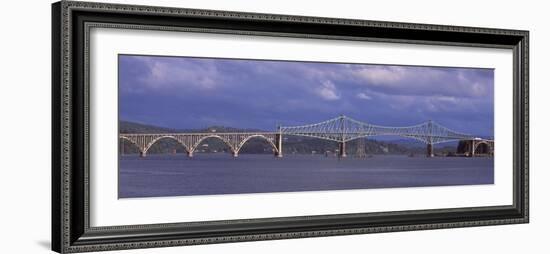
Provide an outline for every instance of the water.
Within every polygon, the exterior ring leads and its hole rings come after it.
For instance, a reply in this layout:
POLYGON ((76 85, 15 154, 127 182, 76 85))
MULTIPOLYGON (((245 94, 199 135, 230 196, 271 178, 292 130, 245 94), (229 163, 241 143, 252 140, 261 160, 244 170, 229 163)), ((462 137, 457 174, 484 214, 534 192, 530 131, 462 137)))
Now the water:
POLYGON ((197 154, 191 160, 183 155, 149 155, 145 158, 129 155, 121 156, 119 167, 119 198, 225 194, 306 191, 404 187, 492 184, 494 183, 493 158, 438 157, 432 158, 382 155, 364 159, 347 158, 340 160, 336 158, 319 155, 286 155, 282 158, 276 158, 271 155, 262 155, 240 154, 238 158, 233 158, 228 154, 197 154))

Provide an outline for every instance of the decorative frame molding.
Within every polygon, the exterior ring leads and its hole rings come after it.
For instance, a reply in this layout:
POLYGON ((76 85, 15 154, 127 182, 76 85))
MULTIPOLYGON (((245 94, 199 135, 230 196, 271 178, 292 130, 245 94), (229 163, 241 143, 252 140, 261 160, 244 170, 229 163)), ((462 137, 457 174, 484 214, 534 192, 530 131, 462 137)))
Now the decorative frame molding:
POLYGON ((387 232, 524 223, 529 222, 529 100, 528 96, 529 64, 528 31, 405 23, 312 17, 204 10, 82 2, 62 1, 52 4, 52 250, 62 253, 66 253, 233 242, 387 232), (514 164, 514 201, 512 206, 478 207, 332 215, 162 224, 103 227, 89 227, 89 169, 88 165, 89 109, 88 91, 89 87, 89 31, 92 27, 241 34, 250 35, 368 41, 513 49, 514 58, 514 164))

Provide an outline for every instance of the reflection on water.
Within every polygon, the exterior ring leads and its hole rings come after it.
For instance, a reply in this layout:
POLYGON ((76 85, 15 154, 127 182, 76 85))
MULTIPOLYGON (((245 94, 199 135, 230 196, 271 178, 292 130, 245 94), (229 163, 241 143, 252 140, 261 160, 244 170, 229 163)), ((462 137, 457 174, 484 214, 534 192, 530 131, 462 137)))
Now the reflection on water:
POLYGON ((271 155, 261 155, 241 154, 237 159, 227 154, 197 154, 192 160, 181 154, 173 155, 149 155, 145 158, 129 155, 121 156, 119 166, 119 198, 225 194, 279 192, 357 189, 432 186, 492 184, 494 180, 493 165, 493 158, 438 157, 434 158, 382 155, 364 159, 347 158, 340 160, 336 158, 317 155, 287 155, 283 158, 276 158, 271 155))

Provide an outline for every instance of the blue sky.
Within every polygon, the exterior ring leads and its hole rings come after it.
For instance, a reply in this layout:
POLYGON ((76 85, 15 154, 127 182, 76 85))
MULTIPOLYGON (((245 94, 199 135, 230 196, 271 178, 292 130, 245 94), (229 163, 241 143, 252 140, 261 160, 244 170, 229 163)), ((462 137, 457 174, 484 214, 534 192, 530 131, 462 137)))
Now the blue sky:
POLYGON ((432 120, 456 131, 485 136, 492 136, 494 127, 493 117, 494 107, 494 76, 491 69, 354 64, 200 58, 119 55, 119 114, 121 120, 181 129, 203 128, 214 125, 269 130, 275 130, 277 125, 299 125, 319 122, 344 114, 355 119, 374 124, 390 126, 406 126, 432 120))

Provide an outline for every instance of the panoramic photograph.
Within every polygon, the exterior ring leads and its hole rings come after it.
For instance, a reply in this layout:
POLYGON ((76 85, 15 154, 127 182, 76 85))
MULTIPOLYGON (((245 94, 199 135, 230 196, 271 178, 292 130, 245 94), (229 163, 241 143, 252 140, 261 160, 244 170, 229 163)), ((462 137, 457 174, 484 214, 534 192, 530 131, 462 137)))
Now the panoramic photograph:
POLYGON ((414 66, 360 63, 342 63, 215 58, 175 56, 118 55, 118 120, 118 198, 130 198, 290 192, 494 184, 494 69, 436 66, 414 66))

